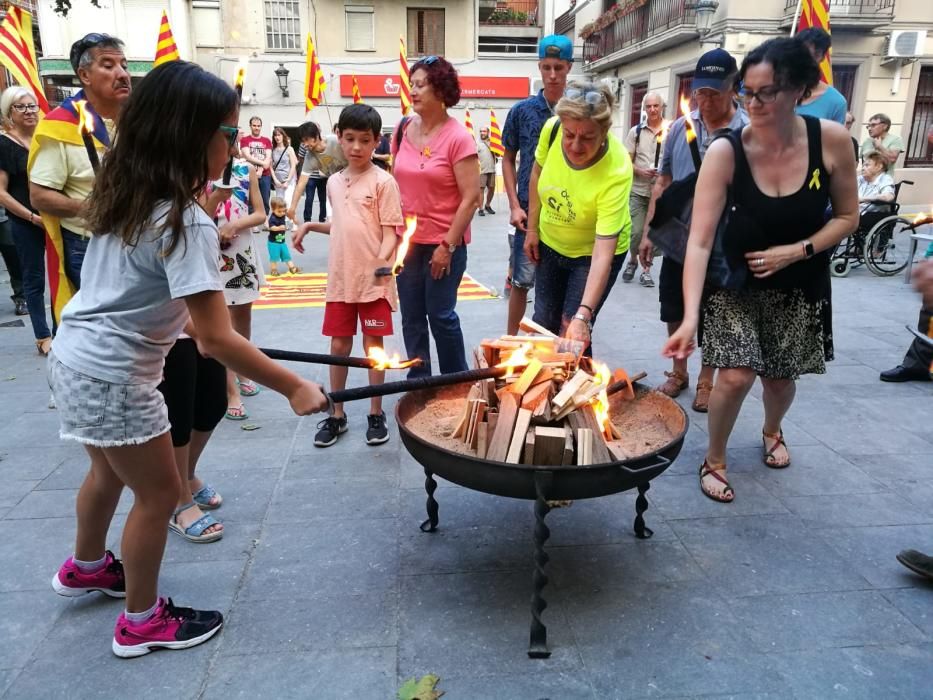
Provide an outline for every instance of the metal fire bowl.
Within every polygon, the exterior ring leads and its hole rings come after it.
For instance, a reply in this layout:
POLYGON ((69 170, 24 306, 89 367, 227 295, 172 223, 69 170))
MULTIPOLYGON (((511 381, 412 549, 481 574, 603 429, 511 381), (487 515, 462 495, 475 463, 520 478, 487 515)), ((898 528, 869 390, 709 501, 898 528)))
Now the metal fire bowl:
MULTIPOLYGON (((533 500, 537 498, 536 476, 546 471, 549 475, 546 498, 552 500, 595 498, 628 490, 653 479, 665 471, 681 451, 690 420, 683 408, 670 397, 646 388, 639 388, 633 403, 627 410, 638 410, 639 402, 649 394, 669 405, 669 428, 675 437, 667 444, 655 451, 626 460, 586 466, 523 465, 492 461, 445 449, 412 432, 407 426, 411 418, 440 393, 446 399, 451 398, 450 389, 431 389, 408 393, 399 400, 395 411, 402 441, 408 451, 426 470, 449 481, 474 490, 500 496, 533 500)), ((465 400, 469 388, 464 384, 463 395, 465 400)))

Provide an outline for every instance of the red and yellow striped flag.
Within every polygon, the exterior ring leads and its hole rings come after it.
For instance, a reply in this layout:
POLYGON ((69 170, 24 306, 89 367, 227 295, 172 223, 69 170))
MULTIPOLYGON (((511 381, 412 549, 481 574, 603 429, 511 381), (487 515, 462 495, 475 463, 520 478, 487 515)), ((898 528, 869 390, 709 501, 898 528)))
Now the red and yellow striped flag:
POLYGON ((504 154, 504 150, 501 139, 501 132, 494 110, 490 109, 490 141, 489 145, 490 151, 496 156, 501 158, 504 154))
MULTIPOLYGON (((800 16, 794 33, 813 27, 822 29, 831 35, 829 0, 800 0, 800 16)), ((821 80, 831 86, 833 82, 831 63, 831 48, 819 66, 821 80)))
POLYGON ((464 124, 471 136, 475 138, 475 136, 471 119, 470 110, 466 108, 465 115, 465 120, 464 124))
POLYGON ((163 11, 157 43, 153 68, 171 61, 180 60, 180 55, 172 33, 166 10, 163 11))
POLYGON ((354 104, 361 103, 363 102, 360 91, 360 90, 356 75, 352 75, 352 99, 354 104))
POLYGON ((305 85, 305 103, 307 112, 324 101, 324 95, 326 88, 326 81, 320 65, 318 62, 313 41, 309 32, 307 39, 306 68, 305 85))
POLYGON ((400 34, 400 83, 401 85, 399 94, 402 116, 407 115, 411 109, 411 98, 410 75, 404 38, 400 34))
POLYGON ((0 25, 0 63, 7 69, 18 84, 30 90, 35 96, 42 114, 49 112, 50 108, 41 85, 38 73, 36 55, 33 41, 32 18, 31 13, 15 5, 10 5, 5 18, 0 25))

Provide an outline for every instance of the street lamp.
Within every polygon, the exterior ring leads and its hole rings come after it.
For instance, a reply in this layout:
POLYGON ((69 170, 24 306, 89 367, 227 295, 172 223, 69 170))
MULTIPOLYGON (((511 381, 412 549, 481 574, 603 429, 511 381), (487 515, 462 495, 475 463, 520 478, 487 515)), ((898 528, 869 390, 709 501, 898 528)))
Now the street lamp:
POLYGON ((279 63, 279 67, 274 72, 278 81, 278 86, 282 92, 283 97, 289 97, 288 82, 289 70, 285 67, 283 63, 279 63))
POLYGON ((692 4, 695 12, 696 29, 701 37, 706 36, 710 31, 713 18, 719 5, 718 0, 697 0, 692 4))

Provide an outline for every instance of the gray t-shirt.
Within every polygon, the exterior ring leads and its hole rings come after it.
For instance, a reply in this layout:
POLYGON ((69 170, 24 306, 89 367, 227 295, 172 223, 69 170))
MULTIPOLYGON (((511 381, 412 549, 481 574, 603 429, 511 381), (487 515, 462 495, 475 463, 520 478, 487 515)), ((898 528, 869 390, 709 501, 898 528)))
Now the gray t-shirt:
POLYGON ((301 174, 317 178, 328 177, 343 169, 348 165, 336 136, 331 135, 324 138, 324 151, 316 152, 308 149, 303 162, 301 174))
POLYGON ((158 229, 168 209, 167 202, 155 210, 152 226, 143 233, 135 247, 127 246, 114 234, 91 236, 81 274, 81 288, 66 306, 53 344, 56 357, 69 368, 97 379, 119 384, 144 384, 161 382, 164 359, 187 321, 188 313, 184 297, 205 291, 222 291, 218 261, 220 251, 216 225, 200 206, 193 204, 186 209, 183 236, 170 254, 165 256, 170 240, 170 232, 158 229))
POLYGON ((272 149, 271 163, 275 176, 281 183, 288 184, 287 181, 291 165, 291 161, 288 155, 288 149, 291 147, 277 147, 272 149))

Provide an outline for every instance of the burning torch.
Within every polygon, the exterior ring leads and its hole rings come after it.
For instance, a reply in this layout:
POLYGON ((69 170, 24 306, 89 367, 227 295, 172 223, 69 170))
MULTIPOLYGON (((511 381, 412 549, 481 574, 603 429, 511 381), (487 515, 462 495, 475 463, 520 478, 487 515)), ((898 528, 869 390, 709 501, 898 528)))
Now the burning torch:
MULTIPOLYGON (((237 70, 234 85, 234 87, 237 97, 238 108, 242 103, 242 93, 245 80, 246 60, 241 57, 237 70)), ((224 171, 222 182, 224 187, 229 187, 232 175, 233 157, 231 157, 224 171)))
POLYGON ((417 228, 417 216, 411 216, 405 218, 406 227, 400 243, 398 247, 394 264, 392 267, 380 267, 376 269, 375 274, 378 277, 397 276, 402 270, 404 266, 404 260, 410 246, 411 239, 417 228))
POLYGON ((94 120, 94 116, 88 108, 85 100, 79 100, 74 103, 77 113, 82 140, 85 148, 95 176, 98 174, 100 167, 100 160, 96 147, 94 143, 93 134, 95 126, 94 120))
POLYGON ((701 165, 701 159, 697 139, 697 135, 690 113, 690 107, 689 102, 684 95, 680 100, 680 106, 685 122, 685 132, 686 140, 689 146, 696 172, 699 172, 701 165))

